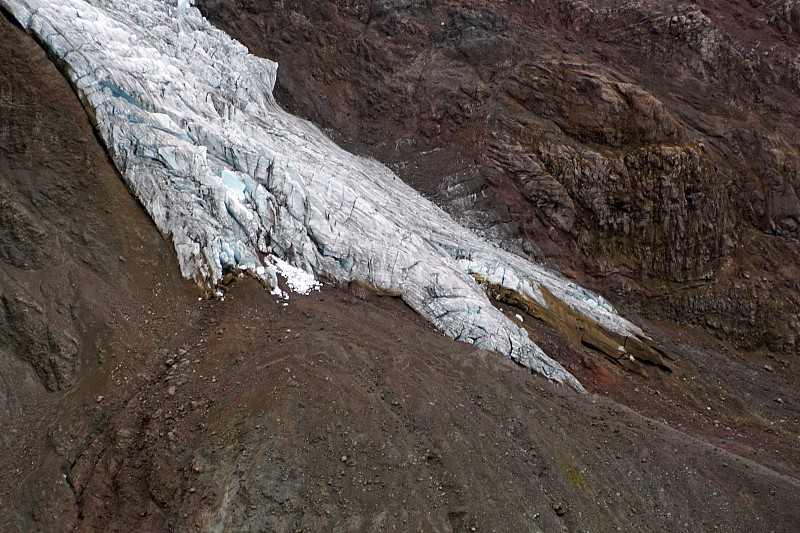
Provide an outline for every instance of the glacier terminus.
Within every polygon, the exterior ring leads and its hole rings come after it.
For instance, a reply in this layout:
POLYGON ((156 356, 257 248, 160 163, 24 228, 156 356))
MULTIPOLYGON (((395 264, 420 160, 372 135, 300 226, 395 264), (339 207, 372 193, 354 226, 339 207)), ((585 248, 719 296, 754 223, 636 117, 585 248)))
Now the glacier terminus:
MULTIPOLYGON (((379 163, 348 153, 327 138, 317 127, 282 110, 272 96, 278 64, 251 55, 245 47, 211 25, 187 0, 0 0, 0 4, 52 54, 82 100, 121 175, 163 233, 172 240, 183 275, 212 294, 228 273, 251 275, 277 291, 279 274, 294 270, 338 282, 361 281, 393 293, 452 338, 499 352, 555 381, 583 390, 579 382, 531 341, 524 329, 491 304, 490 297, 522 305, 579 341, 588 334, 596 339, 590 343, 624 362, 643 357, 660 364, 660 356, 641 329, 619 316, 609 303, 558 274, 504 250, 468 231, 379 163)), ((313 288, 313 279, 300 285, 313 288)))

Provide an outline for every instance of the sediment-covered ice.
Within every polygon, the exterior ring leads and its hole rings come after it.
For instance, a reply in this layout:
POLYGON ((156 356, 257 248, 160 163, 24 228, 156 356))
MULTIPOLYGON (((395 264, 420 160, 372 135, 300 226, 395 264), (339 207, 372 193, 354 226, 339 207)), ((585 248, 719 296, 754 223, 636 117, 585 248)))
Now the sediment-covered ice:
MULTIPOLYGON (((640 329, 623 319, 601 298, 551 272, 476 237, 378 163, 343 151, 311 124, 281 110, 271 96, 278 65, 250 54, 245 47, 210 25, 188 1, 120 0, 4 0, 0 2, 54 54, 92 115, 97 128, 121 174, 162 231, 173 240, 183 275, 211 291, 228 272, 246 271, 277 289, 277 274, 295 268, 341 282, 360 280, 399 294, 411 306, 451 337, 502 353, 556 381, 582 388, 575 378, 540 350, 521 328, 492 305, 476 277, 547 307, 540 285, 572 309, 621 336, 643 336, 640 329)), ((303 278, 303 287, 314 286, 310 278, 303 278)))

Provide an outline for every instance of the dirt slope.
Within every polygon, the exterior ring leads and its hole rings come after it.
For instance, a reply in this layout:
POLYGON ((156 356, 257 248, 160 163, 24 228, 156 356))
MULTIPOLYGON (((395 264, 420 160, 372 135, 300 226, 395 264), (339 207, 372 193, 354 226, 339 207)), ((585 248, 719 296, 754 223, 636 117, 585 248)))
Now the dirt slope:
POLYGON ((0 527, 5 531, 319 531, 473 531, 790 531, 800 520, 798 397, 777 364, 773 373, 730 361, 711 337, 686 339, 668 322, 657 323, 682 359, 674 374, 645 379, 626 373, 539 324, 529 323, 533 336, 572 368, 590 388, 629 403, 647 417, 602 395, 580 396, 547 383, 500 357, 445 339, 395 299, 378 297, 360 289, 332 288, 282 304, 251 282, 234 284, 223 301, 199 301, 194 287, 180 279, 172 252, 122 184, 93 135, 80 104, 36 43, 4 19, 0 19, 0 271, 0 465, 0 527))

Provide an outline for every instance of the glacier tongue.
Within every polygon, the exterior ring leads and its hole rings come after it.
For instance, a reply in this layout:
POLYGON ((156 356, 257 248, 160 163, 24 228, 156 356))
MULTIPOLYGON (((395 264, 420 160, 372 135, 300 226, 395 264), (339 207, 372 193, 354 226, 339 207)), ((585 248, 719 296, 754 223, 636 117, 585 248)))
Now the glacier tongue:
POLYGON ((502 353, 556 381, 584 390, 574 377, 539 349, 522 329, 493 306, 476 278, 547 308, 540 285, 569 308, 619 336, 645 338, 640 329, 618 316, 610 304, 558 275, 484 241, 462 227, 383 166, 340 149, 314 126, 281 110, 271 95, 278 65, 249 54, 245 47, 210 25, 188 1, 118 0, 2 0, 2 4, 56 56, 90 113, 118 169, 160 229, 173 240, 183 275, 211 291, 228 271, 246 271, 277 289, 278 262, 260 259, 270 255, 301 269, 341 282, 360 280, 399 294, 411 306, 451 337, 502 353))

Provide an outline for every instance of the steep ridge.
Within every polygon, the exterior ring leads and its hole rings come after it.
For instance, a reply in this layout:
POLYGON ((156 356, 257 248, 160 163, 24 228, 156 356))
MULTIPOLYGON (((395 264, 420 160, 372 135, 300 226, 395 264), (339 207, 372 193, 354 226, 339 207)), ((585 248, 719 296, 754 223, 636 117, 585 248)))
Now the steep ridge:
POLYGON ((3 4, 64 63, 64 70, 89 108, 117 166, 160 229, 174 241, 183 274, 212 291, 228 275, 248 274, 277 290, 277 272, 282 260, 336 282, 363 281, 401 296, 409 305, 453 338, 500 352, 558 382, 566 382, 581 391, 581 384, 533 343, 524 330, 493 307, 476 280, 505 290, 536 306, 537 314, 574 333, 576 337, 631 365, 639 358, 664 367, 668 366, 641 329, 620 317, 606 301, 556 274, 475 236, 376 162, 358 158, 338 148, 310 124, 281 111, 272 98, 276 64, 251 56, 243 47, 212 26, 194 9, 181 2, 110 2, 9 0, 3 4), (554 300, 575 312, 576 320, 562 320, 563 314, 550 313, 554 300))
MULTIPOLYGON (((34 40, 0 16, 0 187, 5 197, 0 204, 0 292, 8 302, 22 295, 30 317, 73 336, 79 359, 51 344, 41 352, 76 365, 48 390, 49 374, 30 367, 28 346, 6 342, 24 323, 0 323, 0 428, 0 528, 4 531, 202 531, 283 530, 570 531, 791 531, 798 520, 797 456, 776 417, 770 433, 751 431, 749 419, 728 436, 711 426, 711 434, 691 423, 698 414, 664 389, 659 396, 645 392, 644 382, 608 366, 607 377, 639 387, 655 403, 650 420, 602 397, 577 395, 537 379, 500 357, 444 338, 395 299, 375 296, 356 286, 351 294, 325 286, 321 292, 291 298, 285 306, 250 280, 231 287, 224 300, 198 301, 196 289, 182 280, 172 243, 162 239, 144 211, 138 207, 105 155, 77 98, 34 40), (736 446, 749 453, 751 461, 724 450, 736 446)), ((773 402, 763 375, 752 375, 753 397, 747 402, 773 402)), ((570 343, 557 336, 541 345, 567 359, 570 343)), ((790 390, 781 390, 787 409, 795 409, 790 390)))

